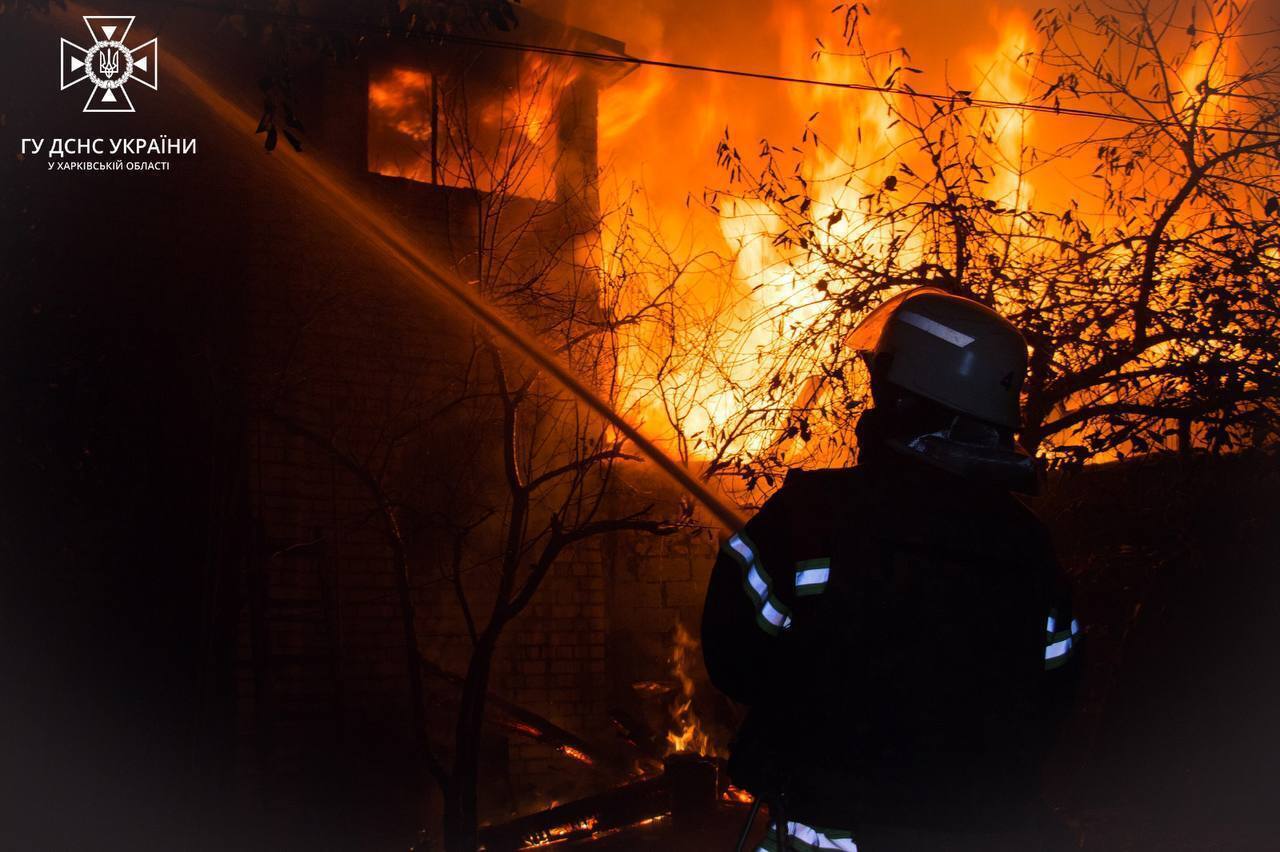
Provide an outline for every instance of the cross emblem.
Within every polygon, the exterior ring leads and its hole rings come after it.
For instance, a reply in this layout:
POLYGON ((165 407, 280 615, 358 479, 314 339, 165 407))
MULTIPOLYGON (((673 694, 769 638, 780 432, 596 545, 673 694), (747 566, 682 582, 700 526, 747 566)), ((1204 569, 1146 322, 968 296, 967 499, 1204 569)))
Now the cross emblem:
POLYGON ((92 46, 84 48, 65 38, 61 39, 61 89, 65 90, 85 80, 93 84, 83 112, 133 112, 134 108, 125 88, 128 81, 135 80, 153 90, 157 89, 158 40, 154 38, 133 48, 126 47, 125 41, 134 20, 134 16, 82 16, 92 39, 92 46))

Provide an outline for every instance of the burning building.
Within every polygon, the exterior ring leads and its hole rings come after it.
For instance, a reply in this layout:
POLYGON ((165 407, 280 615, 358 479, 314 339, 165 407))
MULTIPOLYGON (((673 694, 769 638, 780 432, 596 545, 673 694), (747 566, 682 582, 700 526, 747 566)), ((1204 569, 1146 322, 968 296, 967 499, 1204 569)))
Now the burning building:
MULTIPOLYGON (((453 27, 448 39, 362 31, 350 41, 315 32, 291 42, 290 16, 238 14, 179 3, 136 25, 160 29, 160 90, 139 93, 135 116, 85 116, 50 85, 7 87, 0 132, 5 144, 3 209, 6 382, 18 403, 6 424, 4 470, 16 493, 0 543, 33 570, 15 575, 12 647, 39 649, 12 677, 34 698, 12 727, 25 787, 39 794, 15 835, 36 849, 74 813, 87 832, 142 849, 210 825, 209 847, 397 844, 439 812, 441 797, 422 748, 450 763, 461 704, 485 705, 474 748, 480 775, 478 813, 491 846, 618 839, 620 826, 673 824, 672 790, 705 800, 705 763, 660 775, 671 751, 719 757, 731 711, 702 686, 694 637, 715 531, 696 520, 673 536, 623 528, 573 542, 507 621, 481 680, 472 665, 508 558, 524 583, 544 544, 567 529, 552 501, 590 518, 680 517, 679 496, 622 457, 584 477, 556 481, 511 550, 509 496, 614 448, 561 392, 523 381, 531 372, 423 287, 403 248, 423 254, 557 347, 592 384, 643 415, 664 386, 675 394, 676 446, 694 465, 749 455, 782 435, 804 445, 814 424, 787 421, 815 360, 834 340, 803 329, 855 289, 858 257, 895 258, 892 274, 940 274, 1035 305, 1040 281, 1009 274, 998 252, 957 252, 954 237, 895 244, 891 224, 858 204, 900 192, 921 173, 918 151, 891 162, 908 131, 889 112, 914 102, 903 91, 856 98, 832 86, 747 91, 724 77, 625 73, 625 45, 595 30, 644 38, 646 53, 859 82, 838 52, 808 43, 830 8, 779 3, 741 13, 695 16, 679 2, 659 4, 668 24, 630 3, 610 22, 608 4, 545 3, 517 13, 514 29, 453 27), (686 336, 726 357, 706 368, 586 345, 606 326, 610 244, 600 228, 612 201, 597 178, 604 161, 664 176, 647 188, 660 214, 702 206, 692 242, 728 255, 727 265, 698 271, 685 310, 733 320, 724 338, 692 323, 686 336), (200 154, 163 173, 52 170, 17 137, 80 139, 127 135, 197 139, 200 154), (812 191, 759 194, 760 182, 717 195, 725 171, 774 156, 817 113, 795 173, 812 191), (745 56, 761 30, 783 33, 776 56, 745 56), (526 413, 511 442, 498 427, 516 401, 526 413)), ((907 65, 896 40, 971 45, 950 83, 979 98, 1026 98, 1038 19, 1004 4, 959 22, 922 3, 877 10, 865 53, 899 63, 898 78, 946 90, 937 64, 907 65)), ((1169 296, 1170 334, 1211 335, 1235 321, 1258 321, 1240 345, 1269 341, 1266 267, 1276 256, 1259 213, 1257 246, 1244 245, 1202 207, 1187 233, 1159 241, 1160 283, 1206 267, 1202 282, 1261 281, 1250 300, 1169 296)), ((1088 146, 1055 163, 1068 177, 1029 168, 1020 140, 1042 141, 1084 122, 1009 108, 991 134, 966 196, 984 239, 1091 175, 1088 146)), ((1195 390, 1179 446, 1209 445, 1223 399, 1240 388, 1259 398, 1271 361, 1172 337, 1139 364, 1138 379, 1173 365, 1186 375, 1162 386, 1178 402, 1195 390)), ((0 17, 0 80, 26 81, 92 8, 45 14, 18 2, 0 17)), ((1133 272, 1141 239, 1089 254, 1082 216, 1124 223, 1100 210, 1055 210, 1051 242, 1065 260, 1030 259, 1021 271, 1063 271, 1083 256, 1102 257, 1116 281, 1133 272)), ((1126 339, 1127 319, 1064 306, 1056 313, 1027 309, 1028 324, 1050 315, 1061 338, 1086 316, 1080 360, 1126 339)), ((1138 617, 1148 576, 1124 563, 1140 581, 1107 584, 1114 626, 1094 647, 1119 648, 1138 617)), ((1106 506, 1157 505, 1158 475, 1149 485, 1117 484, 1106 506)), ((1192 49, 1178 71, 1220 86, 1223 68, 1192 49)), ((1094 400, 1102 407, 1148 406, 1118 383, 1094 400)), ((1067 516, 1096 495, 1085 478, 1067 516)), ((827 459, 849 452, 830 429, 827 459)), ((1138 562, 1118 531, 1111 549, 1138 562)), ((779 453, 773 467, 813 459, 779 453)))
MULTIPOLYGON (((112 634, 118 619, 131 624, 142 655, 74 664, 87 683, 139 674, 147 689, 120 704, 132 708, 158 690, 174 714, 139 715, 117 732, 107 711, 99 724, 140 753, 198 751, 218 780, 219 806, 254 814, 244 829, 297 840, 334 833, 396 837, 429 821, 440 802, 419 750, 425 745, 451 760, 454 722, 495 578, 490 561, 504 539, 502 439, 493 430, 494 370, 522 371, 518 358, 496 366, 481 332, 425 295, 401 264, 334 212, 355 205, 391 219, 418 246, 542 334, 568 340, 599 326, 598 286, 590 269, 598 238, 597 100, 625 65, 536 56, 501 45, 516 38, 621 56, 622 43, 521 11, 514 31, 477 30, 482 42, 366 39, 357 55, 336 63, 317 50, 295 54, 286 74, 277 64, 270 22, 191 8, 171 13, 163 36, 164 85, 132 120, 131 132, 197 138, 200 163, 176 167, 161 187, 109 171, 66 186, 66 194, 11 213, 48 261, 38 277, 68 282, 65 298, 27 293, 45 320, 101 349, 139 412, 162 396, 181 431, 149 422, 131 432, 150 447, 118 512, 152 517, 160 528, 150 557, 121 540, 95 558, 135 564, 126 607, 80 615, 83 634, 112 634), (282 171, 244 120, 265 113, 240 83, 262 76, 273 141, 304 146, 303 159, 346 188, 321 199, 282 171), (90 228, 73 252, 54 252, 55 222, 105 196, 132 197, 127 247, 90 228), (77 282, 91 282, 101 310, 83 314, 77 282), (122 324, 138 331, 107 344, 101 335, 122 324), (198 718, 195 733, 168 720, 198 718)), ((625 529, 568 546, 502 638, 482 693, 488 705, 478 743, 483 819, 499 819, 626 780, 642 755, 651 770, 666 750, 641 751, 615 734, 611 710, 626 709, 632 736, 664 741, 668 692, 632 688, 668 679, 673 624, 695 624, 713 540, 705 531, 655 538, 625 529), (651 710, 651 733, 633 724, 651 710)), ((531 467, 550 443, 555 453, 574 434, 573 404, 527 385, 520 468, 555 500, 578 492, 531 467)), ((630 484, 595 519, 679 502, 664 486, 629 472, 630 484)), ((92 132, 86 118, 32 97, 9 112, 65 136, 92 132)), ((51 381, 49 435, 78 433, 56 410, 101 419, 92 401, 51 381)), ((166 769, 137 771, 157 797, 201 794, 164 783, 166 769)), ((584 354, 577 365, 593 382, 610 383, 614 361, 584 354)), ((71 12, 22 21, 38 37, 77 23, 71 12)), ((84 441, 84 458, 99 458, 114 431, 84 441)), ((18 61, 40 40, 24 36, 7 51, 18 61)))
MULTIPOLYGON (((424 722, 435 732, 427 746, 450 756, 454 721, 494 579, 484 564, 502 538, 502 513, 485 478, 502 483, 501 450, 485 427, 501 417, 466 398, 484 396, 487 358, 465 323, 403 303, 364 269, 255 293, 249 312, 253 364, 283 365, 279 373, 256 373, 258 402, 248 420, 247 508, 254 521, 251 556, 240 583, 247 593, 236 622, 246 761, 270 789, 299 790, 298 777, 335 778, 347 807, 361 796, 356 766, 393 766, 407 796, 423 795, 424 776, 412 731, 424 722), (335 736, 338 749, 317 752, 316 740, 335 736), (298 309, 308 313, 306 334, 298 335, 298 309), (407 641, 421 658, 406 662, 407 641)), ((406 43, 369 46, 357 62, 296 75, 298 113, 318 117, 308 125, 315 153, 351 177, 462 277, 551 339, 576 335, 598 319, 598 290, 590 270, 600 215, 596 178, 597 92, 615 82, 620 66, 555 60, 488 45, 406 43)), ((496 651, 479 751, 481 817, 492 819, 593 790, 633 773, 637 754, 611 730, 611 709, 641 703, 632 682, 663 679, 672 623, 694 623, 711 541, 707 535, 649 542, 613 534, 567 550, 496 651)), ((521 39, 621 54, 622 44, 521 12, 516 31, 521 39)), ((554 398, 532 415, 533 429, 563 429, 554 398)), ((599 382, 610 382, 611 361, 588 358, 576 366, 599 382)), ((674 500, 662 488, 638 481, 633 501, 674 500)), ((374 811, 387 802, 380 788, 369 788, 374 811)))

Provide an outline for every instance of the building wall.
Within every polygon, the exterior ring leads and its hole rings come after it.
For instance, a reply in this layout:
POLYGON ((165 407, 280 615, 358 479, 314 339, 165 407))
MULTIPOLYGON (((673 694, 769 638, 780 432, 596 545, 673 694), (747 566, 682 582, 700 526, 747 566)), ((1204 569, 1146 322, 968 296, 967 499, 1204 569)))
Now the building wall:
MULTIPOLYGON (((203 783, 244 793, 219 829, 236 831, 245 812, 293 838, 404 836, 434 793, 408 755, 408 683, 392 559, 365 485, 322 444, 284 423, 297 420, 357 457, 379 447, 381 427, 430 404, 468 353, 469 328, 286 176, 281 150, 269 155, 249 129, 227 125, 172 76, 156 92, 139 93, 135 116, 84 116, 74 98, 21 87, 6 104, 1 134, 9 151, 19 151, 19 134, 76 139, 119 135, 196 137, 200 154, 163 173, 47 172, 42 159, 4 161, 6 234, 5 293, 15 331, 5 337, 12 364, 26 364, 36 345, 47 347, 51 368, 22 414, 22 443, 6 443, 6 470, 29 470, 30 506, 13 515, 29 528, 12 541, 59 552, 66 571, 42 577, 28 615, 77 613, 65 641, 78 652, 42 661, 50 685, 42 713, 88 723, 75 737, 129 744, 88 769, 69 745, 59 778, 85 778, 80 813, 117 831, 132 790, 142 802, 170 802, 180 772, 152 769, 196 752, 212 767, 203 783), (114 213, 126 227, 105 229, 84 218, 106 198, 129 200, 114 213), (129 786, 102 781, 117 777, 128 766, 129 786)), ((590 769, 548 748, 496 735, 486 743, 486 762, 504 782, 487 789, 494 815, 609 784, 630 761, 611 733, 607 715, 636 678, 659 677, 666 664, 647 665, 639 654, 666 655, 674 602, 689 599, 635 564, 649 542, 595 541, 565 556, 527 612, 508 629, 494 672, 494 692, 603 747, 609 762, 590 769), (640 620, 641 601, 664 604, 640 620), (635 602, 610 584, 632 583, 635 602)), ((446 255, 465 242, 469 212, 467 193, 362 176, 364 157, 350 157, 363 138, 365 84, 350 66, 299 84, 307 158, 343 167, 433 251, 446 255)), ((244 36, 174 12, 161 41, 251 116, 260 108, 259 61, 244 36)), ((456 605, 434 584, 444 546, 413 519, 414 594, 422 652, 450 671, 462 670, 468 642, 456 605)), ((74 14, 14 22, 0 59, 16 78, 45 65, 58 37, 83 27, 74 14)), ((472 435, 427 436, 392 457, 391 471, 422 476, 472 435)), ((566 136, 585 170, 595 159, 587 124, 566 136)), ((432 731, 448 731, 449 707, 432 710, 432 731)), ((684 583, 690 557, 675 553, 668 561, 684 583)), ((581 89, 583 122, 594 122, 594 102, 581 89)), ((676 540, 666 539, 652 555, 666 561, 676 540)))
MULTIPOLYGON (((244 254, 258 259, 252 278, 246 363, 252 365, 255 393, 274 414, 251 416, 248 431, 249 500, 257 544, 242 579, 243 606, 238 623, 240 758, 269 807, 302 812, 332 800, 359 814, 361 795, 370 821, 422 807, 412 792, 434 798, 404 759, 411 741, 407 671, 394 562, 368 489, 333 450, 364 458, 384 451, 384 432, 404 425, 448 392, 468 357, 469 325, 417 296, 395 267, 338 230, 284 217, 259 227, 244 254), (406 790, 398 803, 368 781, 370 771, 406 790), (336 446, 299 433, 277 415, 307 424, 336 446)), ((603 758, 589 767, 548 746, 491 730, 485 745, 485 813, 497 819, 614 784, 634 767, 634 757, 612 732, 610 709, 637 703, 633 681, 671 678, 668 660, 677 619, 695 631, 700 594, 710 564, 707 540, 627 538, 586 542, 563 557, 525 613, 508 627, 493 668, 492 692, 587 740, 603 758)), ((463 674, 471 651, 466 625, 450 587, 439 580, 448 543, 426 528, 408 529, 419 646, 424 656, 450 673, 463 674)), ((466 262, 474 210, 468 192, 364 175, 364 187, 436 253, 466 262)), ((319 97, 318 156, 347 168, 363 163, 365 76, 359 66, 325 70, 319 97)), ((586 79, 576 82, 568 99, 576 118, 559 134, 574 187, 595 170, 595 92, 586 79)), ((429 430, 395 451, 385 474, 398 487, 401 468, 427 465, 453 441, 475 438, 429 430)), ((430 724, 438 747, 450 742, 452 686, 429 676, 430 724)), ((592 190, 576 198, 557 227, 580 228, 597 202, 592 190)), ((481 571, 466 581, 471 600, 485 602, 492 590, 481 571)), ((425 477, 423 487, 447 498, 451 483, 425 477)), ((485 463, 496 480, 501 449, 494 444, 485 463)), ((675 497, 654 486, 661 502, 674 505, 675 497)))

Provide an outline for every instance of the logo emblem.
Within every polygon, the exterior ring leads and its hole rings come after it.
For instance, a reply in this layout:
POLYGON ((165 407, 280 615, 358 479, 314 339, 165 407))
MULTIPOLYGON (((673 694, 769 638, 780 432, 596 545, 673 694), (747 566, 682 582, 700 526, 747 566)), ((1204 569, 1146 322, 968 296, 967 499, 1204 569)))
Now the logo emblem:
POLYGON ((134 20, 134 16, 82 16, 93 41, 91 47, 84 48, 66 39, 61 39, 61 89, 65 90, 87 79, 92 85, 83 112, 135 112, 125 87, 133 79, 152 90, 157 89, 158 40, 154 38, 133 48, 126 47, 128 32, 134 20))

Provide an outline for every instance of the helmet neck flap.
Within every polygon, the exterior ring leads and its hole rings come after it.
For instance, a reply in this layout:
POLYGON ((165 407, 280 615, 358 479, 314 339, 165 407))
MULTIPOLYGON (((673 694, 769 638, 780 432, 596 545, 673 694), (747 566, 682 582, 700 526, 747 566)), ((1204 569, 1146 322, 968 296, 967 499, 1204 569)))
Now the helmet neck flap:
POLYGON ((965 416, 948 412, 944 422, 928 422, 911 411, 905 415, 895 407, 876 407, 864 412, 857 423, 858 463, 891 462, 895 459, 911 458, 970 481, 1029 495, 1038 493, 1039 479, 1035 460, 1014 441, 1010 432, 965 416))
POLYGON ((975 424, 988 434, 980 436, 967 430, 964 438, 957 437, 955 429, 920 435, 904 443, 894 440, 887 442, 890 448, 919 457, 923 461, 967 479, 1030 495, 1038 493, 1038 478, 1034 459, 1015 443, 1003 447, 995 442, 997 430, 984 424, 975 424))

